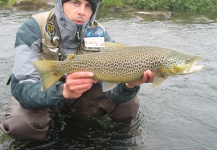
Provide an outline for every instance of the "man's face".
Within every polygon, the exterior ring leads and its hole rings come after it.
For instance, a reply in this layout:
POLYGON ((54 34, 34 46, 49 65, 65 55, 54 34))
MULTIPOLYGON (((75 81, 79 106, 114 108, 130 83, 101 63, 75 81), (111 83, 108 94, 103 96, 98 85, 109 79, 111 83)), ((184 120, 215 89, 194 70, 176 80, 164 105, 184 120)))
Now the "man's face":
POLYGON ((93 12, 92 7, 88 1, 86 0, 70 0, 70 1, 63 3, 63 8, 65 16, 69 19, 77 24, 79 24, 80 25, 89 20, 93 12))

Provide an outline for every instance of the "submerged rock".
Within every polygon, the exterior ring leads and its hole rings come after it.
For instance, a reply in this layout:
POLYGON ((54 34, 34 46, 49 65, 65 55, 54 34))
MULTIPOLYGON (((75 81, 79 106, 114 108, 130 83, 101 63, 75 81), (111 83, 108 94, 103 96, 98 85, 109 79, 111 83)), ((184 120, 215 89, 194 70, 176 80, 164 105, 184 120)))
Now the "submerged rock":
POLYGON ((201 16, 192 17, 193 22, 196 23, 209 23, 213 21, 211 20, 205 16, 201 15, 201 16))
POLYGON ((135 13, 137 15, 144 18, 158 19, 162 19, 165 20, 170 18, 172 14, 170 11, 139 11, 135 13))
POLYGON ((16 0, 16 2, 11 6, 7 6, 4 8, 8 9, 13 8, 11 9, 21 10, 25 10, 29 11, 34 10, 45 9, 50 7, 54 5, 54 0, 16 0))
POLYGON ((111 8, 109 9, 115 12, 127 12, 135 10, 136 9, 130 6, 126 5, 124 6, 123 6, 109 7, 111 8))
POLYGON ((49 5, 53 5, 54 4, 54 0, 16 0, 16 3, 28 2, 37 3, 44 3, 49 5))

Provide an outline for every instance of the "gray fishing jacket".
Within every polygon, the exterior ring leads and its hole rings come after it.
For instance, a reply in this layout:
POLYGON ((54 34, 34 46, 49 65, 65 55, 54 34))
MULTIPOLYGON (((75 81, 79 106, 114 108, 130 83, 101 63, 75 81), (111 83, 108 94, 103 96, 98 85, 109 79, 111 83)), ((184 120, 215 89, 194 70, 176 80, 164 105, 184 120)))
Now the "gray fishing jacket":
MULTIPOLYGON (((41 27, 35 18, 32 17, 22 24, 22 26, 18 30, 16 35, 16 39, 14 49, 14 64, 11 76, 11 92, 14 97, 18 100, 23 107, 30 109, 36 109, 41 108, 54 107, 58 106, 67 102, 64 98, 62 94, 62 90, 64 82, 60 81, 57 82, 46 91, 41 90, 41 84, 38 71, 33 67, 32 63, 37 60, 41 59, 40 55, 44 52, 42 48, 44 44, 42 37, 43 33, 42 32, 41 27)), ((76 53, 80 46, 78 41, 75 39, 77 38, 78 26, 67 18, 63 13, 62 2, 59 0, 55 0, 55 4, 54 13, 59 30, 60 34, 60 43, 59 47, 62 51, 62 55, 65 57, 71 53, 76 53)), ((115 101, 119 103, 125 102, 133 98, 137 94, 139 87, 131 89, 126 88, 124 84, 120 84, 110 91, 106 92, 107 97, 112 101, 115 101)), ((90 29, 92 25, 95 20, 96 14, 99 4, 98 4, 95 11, 89 21, 83 24, 82 27, 79 27, 79 33, 81 38, 80 42, 85 36, 86 32, 90 29)), ((114 42, 110 37, 106 30, 104 35, 105 41, 114 42)))

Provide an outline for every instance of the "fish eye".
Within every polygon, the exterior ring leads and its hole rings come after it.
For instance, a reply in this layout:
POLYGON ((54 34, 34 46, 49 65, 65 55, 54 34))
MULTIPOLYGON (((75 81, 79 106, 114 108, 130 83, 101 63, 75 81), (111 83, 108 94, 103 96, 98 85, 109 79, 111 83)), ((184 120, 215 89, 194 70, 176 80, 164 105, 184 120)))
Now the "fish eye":
POLYGON ((185 60, 187 61, 188 64, 190 61, 190 59, 185 60))

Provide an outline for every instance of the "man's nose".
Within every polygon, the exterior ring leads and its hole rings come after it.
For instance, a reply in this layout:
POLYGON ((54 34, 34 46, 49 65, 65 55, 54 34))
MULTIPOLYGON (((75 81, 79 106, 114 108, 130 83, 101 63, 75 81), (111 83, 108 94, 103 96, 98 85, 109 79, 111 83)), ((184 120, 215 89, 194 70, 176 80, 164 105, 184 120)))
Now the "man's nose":
POLYGON ((81 5, 79 9, 79 14, 83 16, 85 15, 85 7, 86 9, 85 5, 81 5))

